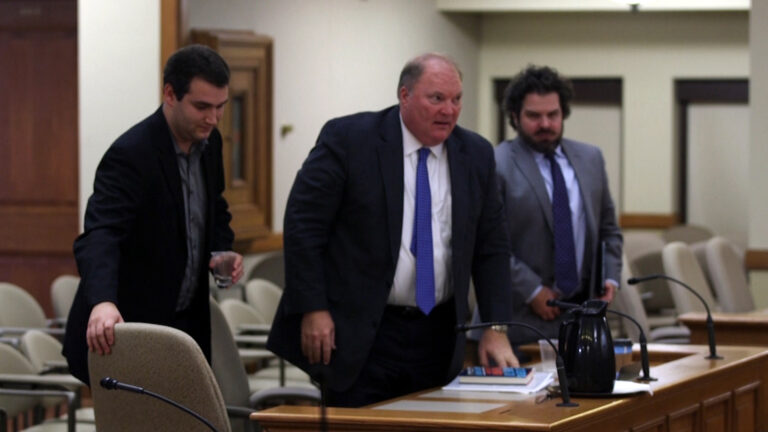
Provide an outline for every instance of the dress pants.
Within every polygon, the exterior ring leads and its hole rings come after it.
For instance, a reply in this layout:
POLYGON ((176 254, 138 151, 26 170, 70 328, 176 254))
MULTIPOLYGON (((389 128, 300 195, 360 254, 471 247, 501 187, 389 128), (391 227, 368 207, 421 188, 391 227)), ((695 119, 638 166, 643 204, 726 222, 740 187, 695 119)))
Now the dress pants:
POLYGON ((436 306, 427 317, 417 307, 387 306, 373 346, 359 376, 351 388, 341 392, 329 390, 326 395, 328 406, 347 407, 359 407, 433 387, 445 385, 449 381, 448 373, 456 341, 454 301, 451 297, 448 301, 436 306))

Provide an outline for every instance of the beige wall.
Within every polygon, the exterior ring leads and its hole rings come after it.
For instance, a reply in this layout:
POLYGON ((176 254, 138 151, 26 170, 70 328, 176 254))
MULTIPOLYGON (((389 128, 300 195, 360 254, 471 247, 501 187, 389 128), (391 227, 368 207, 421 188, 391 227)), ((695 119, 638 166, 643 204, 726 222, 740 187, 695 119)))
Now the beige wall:
POLYGON ((213 28, 246 29, 273 37, 275 41, 274 90, 274 228, 281 232, 285 202, 297 171, 313 145, 322 125, 331 118, 360 111, 378 110, 396 103, 396 86, 400 69, 409 58, 427 51, 444 52, 454 57, 463 68, 465 89, 464 107, 459 123, 474 130, 477 126, 479 17, 444 15, 436 11, 432 0, 291 0, 269 1, 231 0, 216 2, 208 0, 188 0, 189 24, 191 28, 213 28), (279 135, 280 125, 291 124, 294 131, 283 138, 279 135))
POLYGON ((160 9, 158 0, 78 0, 78 53, 79 143, 80 225, 82 230, 84 209, 93 190, 93 181, 96 168, 108 146, 121 134, 131 126, 151 113, 159 106, 160 94, 160 9))
POLYGON ((624 212, 672 214, 675 210, 676 196, 673 189, 676 179, 673 81, 677 78, 711 78, 728 77, 747 78, 749 71, 748 14, 743 12, 723 13, 602 13, 500 14, 484 16, 480 60, 479 132, 487 137, 495 134, 495 107, 491 95, 492 78, 512 76, 529 63, 551 65, 566 75, 574 77, 618 77, 623 79, 623 164, 622 192, 624 212))

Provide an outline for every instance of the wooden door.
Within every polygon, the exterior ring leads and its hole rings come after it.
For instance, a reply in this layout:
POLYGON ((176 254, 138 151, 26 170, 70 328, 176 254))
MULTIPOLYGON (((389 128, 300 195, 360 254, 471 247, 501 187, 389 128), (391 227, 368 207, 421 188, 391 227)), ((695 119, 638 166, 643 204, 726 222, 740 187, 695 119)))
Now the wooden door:
POLYGON ((77 0, 7 0, 0 3, 0 280, 14 283, 28 290, 43 306, 47 314, 51 315, 49 287, 55 276, 65 273, 77 274, 71 247, 78 231, 78 120, 77 77, 77 0))

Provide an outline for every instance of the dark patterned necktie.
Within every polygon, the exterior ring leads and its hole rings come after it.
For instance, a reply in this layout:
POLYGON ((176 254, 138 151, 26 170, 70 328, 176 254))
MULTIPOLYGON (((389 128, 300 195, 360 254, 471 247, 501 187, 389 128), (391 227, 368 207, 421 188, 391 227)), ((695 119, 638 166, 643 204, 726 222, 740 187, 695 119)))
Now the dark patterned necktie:
POLYGON ((558 163, 553 154, 546 156, 549 160, 553 185, 552 198, 552 209, 554 232, 554 264, 555 280, 557 288, 566 298, 573 294, 578 287, 578 277, 572 220, 568 194, 563 175, 558 163))
POLYGON ((429 148, 421 148, 418 152, 418 162, 416 176, 416 186, 414 220, 414 226, 411 246, 411 250, 416 259, 416 291, 415 296, 417 305, 427 316, 435 305, 435 285, 431 217, 431 197, 427 161, 430 152, 429 148))

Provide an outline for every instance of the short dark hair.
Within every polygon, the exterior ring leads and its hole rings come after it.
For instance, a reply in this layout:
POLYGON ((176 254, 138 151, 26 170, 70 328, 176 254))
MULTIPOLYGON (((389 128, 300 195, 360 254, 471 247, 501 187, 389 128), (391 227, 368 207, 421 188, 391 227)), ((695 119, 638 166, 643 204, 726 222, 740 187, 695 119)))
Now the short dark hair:
POLYGON ((573 97, 573 88, 571 83, 567 78, 560 76, 556 70, 547 66, 541 67, 529 65, 511 80, 504 94, 504 110, 509 120, 510 125, 516 130, 515 117, 519 119, 524 99, 529 93, 536 93, 541 95, 553 92, 558 93, 560 105, 564 119, 570 115, 570 102, 573 97))
POLYGON ((171 85, 177 100, 181 100, 189 90, 191 79, 198 77, 215 86, 221 88, 228 85, 230 76, 229 66, 215 50, 203 45, 196 44, 183 47, 177 51, 168 59, 163 72, 163 83, 171 85))
POLYGON ((397 88, 397 93, 399 98, 400 88, 404 87, 410 92, 423 73, 425 62, 432 60, 438 60, 447 63, 454 67, 458 74, 460 79, 462 79, 462 73, 457 63, 451 58, 445 55, 436 53, 427 53, 414 58, 408 61, 403 68, 400 75, 397 88))

